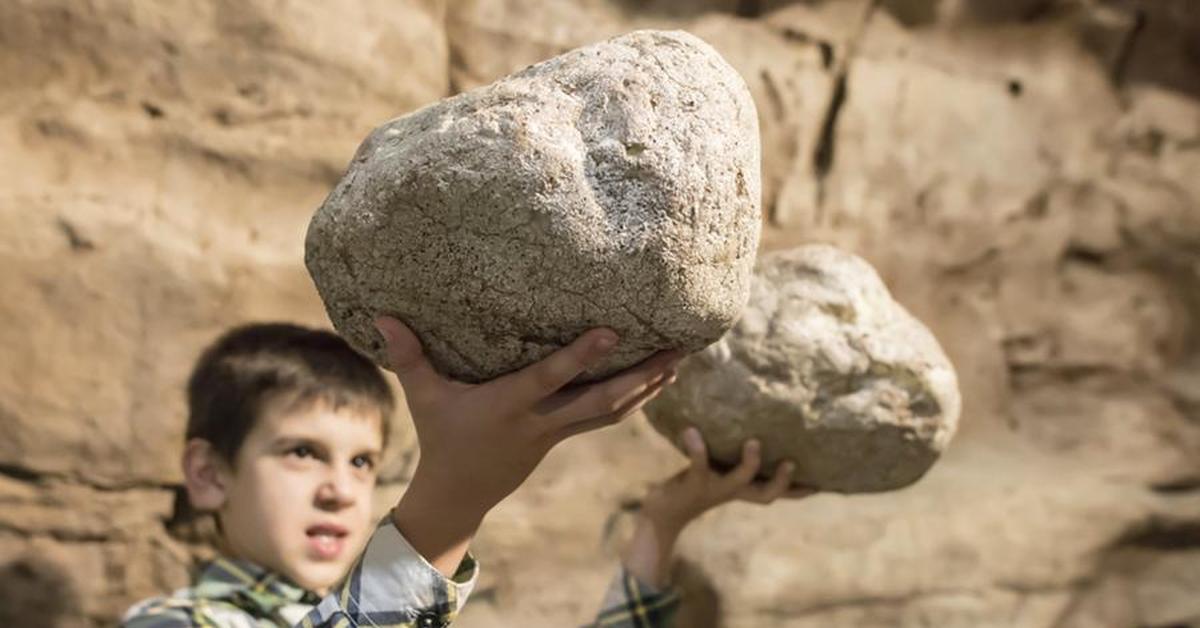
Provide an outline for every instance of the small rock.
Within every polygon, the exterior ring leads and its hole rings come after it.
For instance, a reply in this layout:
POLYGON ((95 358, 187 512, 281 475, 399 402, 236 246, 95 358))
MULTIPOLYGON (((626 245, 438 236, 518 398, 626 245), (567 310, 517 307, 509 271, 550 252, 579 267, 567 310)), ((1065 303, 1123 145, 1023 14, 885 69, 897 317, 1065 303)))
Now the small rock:
POLYGON ((681 363, 679 380, 646 408, 655 429, 672 438, 688 425, 696 425, 704 435, 716 466, 732 466, 739 460, 741 444, 751 437, 763 442, 762 475, 769 475, 782 460, 795 461, 794 483, 840 493, 875 492, 901 488, 919 479, 939 457, 956 429, 961 403, 955 370, 931 333, 894 300, 873 268, 862 259, 827 245, 808 245, 762 257, 757 268, 748 308, 736 326, 720 341, 681 363))
POLYGON ((734 323, 747 298, 760 227, 760 159, 756 109, 744 81, 706 42, 684 32, 640 31, 563 54, 489 85, 438 103, 378 127, 360 147, 348 171, 312 219, 307 236, 305 261, 335 326, 353 345, 382 363, 381 347, 371 320, 379 313, 397 316, 415 330, 436 368, 459 380, 482 381, 522 367, 562 347, 588 328, 607 325, 622 337, 615 351, 581 379, 601 378, 665 349, 698 350, 719 338, 734 323))

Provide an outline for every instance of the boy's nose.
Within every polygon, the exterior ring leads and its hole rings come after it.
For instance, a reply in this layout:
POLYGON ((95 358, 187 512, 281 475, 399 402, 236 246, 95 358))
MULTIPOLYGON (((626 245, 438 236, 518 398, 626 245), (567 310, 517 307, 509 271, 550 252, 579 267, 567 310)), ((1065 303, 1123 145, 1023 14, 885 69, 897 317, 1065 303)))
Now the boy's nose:
POLYGON ((338 509, 350 506, 355 503, 355 494, 353 488, 353 481, 348 471, 333 468, 319 487, 316 495, 318 506, 328 509, 338 509))

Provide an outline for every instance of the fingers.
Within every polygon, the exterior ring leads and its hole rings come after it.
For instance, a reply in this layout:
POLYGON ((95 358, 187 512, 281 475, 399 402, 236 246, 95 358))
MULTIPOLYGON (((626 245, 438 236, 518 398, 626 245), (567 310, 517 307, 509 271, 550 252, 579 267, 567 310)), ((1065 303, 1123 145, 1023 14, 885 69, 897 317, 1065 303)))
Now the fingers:
POLYGON ((681 356, 676 352, 662 352, 606 380, 561 393, 562 397, 548 400, 539 409, 543 411, 548 429, 555 430, 580 421, 605 416, 620 414, 635 400, 642 399, 651 388, 661 385, 674 375, 673 370, 681 356))
POLYGON ((683 448, 691 464, 683 473, 689 480, 707 488, 703 489, 710 497, 710 507, 734 499, 763 504, 769 504, 782 497, 801 498, 815 494, 818 490, 807 487, 793 487, 792 478, 797 465, 789 460, 782 461, 776 468, 770 480, 764 483, 754 483, 755 478, 761 466, 762 453, 761 443, 755 439, 749 439, 743 444, 742 457, 737 466, 723 475, 710 467, 707 450, 701 433, 694 427, 689 427, 680 434, 683 448))
POLYGON ((411 399, 420 397, 428 394, 445 381, 436 371, 424 355, 420 341, 412 331, 401 322, 391 317, 381 316, 375 320, 375 326, 385 342, 385 354, 389 367, 397 377, 407 396, 411 399))
POLYGON ((707 449, 702 436, 698 429, 694 427, 688 427, 682 434, 682 439, 683 445, 690 462, 688 473, 696 476, 700 476, 710 472, 707 449))
POLYGON ((512 409, 526 409, 564 387, 612 349, 616 345, 617 335, 611 330, 602 328, 588 331, 567 346, 545 358, 514 373, 500 377, 486 385, 494 390, 504 390, 503 403, 512 409))
POLYGON ((741 460, 737 466, 718 481, 724 493, 732 496, 736 494, 744 487, 751 483, 759 470, 761 462, 761 445, 757 439, 750 439, 744 443, 741 460))
POLYGON ((739 493, 738 497, 743 500, 763 504, 768 504, 785 495, 788 491, 791 484, 792 474, 795 469, 795 464, 790 461, 784 461, 778 465, 775 472, 770 481, 765 484, 759 485, 752 484, 743 488, 739 493))
POLYGON ((556 444, 572 436, 612 425, 636 412, 661 392, 662 388, 674 381, 674 375, 662 375, 640 394, 630 400, 615 411, 604 415, 578 420, 555 429, 553 442, 556 444))

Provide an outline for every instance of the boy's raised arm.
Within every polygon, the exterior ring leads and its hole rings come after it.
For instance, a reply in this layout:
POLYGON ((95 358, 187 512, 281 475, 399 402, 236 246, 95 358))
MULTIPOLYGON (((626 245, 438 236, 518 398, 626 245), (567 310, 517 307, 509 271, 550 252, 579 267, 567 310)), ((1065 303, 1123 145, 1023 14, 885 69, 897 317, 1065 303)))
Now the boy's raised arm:
POLYGON ((669 574, 675 545, 684 528, 706 511, 730 501, 739 500, 766 505, 783 496, 798 498, 813 494, 811 489, 789 487, 794 462, 781 462, 768 482, 754 483, 761 464, 760 444, 753 440, 745 442, 740 464, 724 475, 709 467, 707 448, 699 431, 690 427, 680 435, 690 462, 688 467, 652 489, 644 499, 637 513, 634 534, 622 555, 622 568, 606 593, 600 612, 589 628, 665 628, 672 625, 680 599, 669 583, 669 574))
POLYGON ((438 374, 425 357, 417 337, 399 321, 383 317, 376 325, 386 341, 388 358, 403 388, 417 433, 421 456, 409 487, 393 511, 391 519, 416 550, 445 575, 452 575, 466 554, 467 546, 487 512, 521 485, 554 445, 573 435, 610 425, 631 414, 655 396, 673 375, 680 355, 663 352, 632 368, 602 382, 567 389, 571 381, 614 348, 619 338, 609 329, 594 329, 541 361, 516 372, 476 386, 451 380, 438 374))

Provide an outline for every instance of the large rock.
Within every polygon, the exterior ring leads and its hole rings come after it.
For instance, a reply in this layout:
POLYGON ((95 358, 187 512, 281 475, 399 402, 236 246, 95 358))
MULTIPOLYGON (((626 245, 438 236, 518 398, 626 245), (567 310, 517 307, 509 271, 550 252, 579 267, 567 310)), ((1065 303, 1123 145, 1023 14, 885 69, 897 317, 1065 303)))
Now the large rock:
POLYGON ((503 374, 547 355, 592 326, 611 326, 623 339, 611 356, 585 376, 600 377, 631 365, 664 348, 697 350, 719 338, 733 323, 745 302, 760 228, 760 160, 756 109, 743 80, 707 43, 683 32, 640 31, 564 54, 500 81, 383 124, 364 141, 345 176, 314 216, 307 237, 306 262, 336 328, 356 347, 382 360, 372 318, 382 312, 398 316, 417 332, 436 367, 455 378, 474 382, 503 374))
POLYGON ((866 261, 828 245, 810 245, 764 257, 757 270, 749 308, 729 335, 682 365, 679 384, 666 390, 647 410, 658 430, 672 436, 691 423, 702 430, 717 463, 736 464, 743 441, 754 436, 764 442, 764 469, 769 470, 786 458, 796 462, 795 483, 841 492, 875 492, 903 487, 919 479, 937 459, 955 431, 961 403, 955 371, 930 332, 892 299, 881 279, 866 261))

